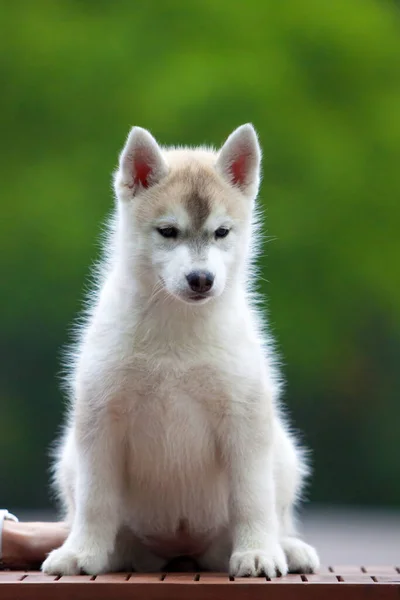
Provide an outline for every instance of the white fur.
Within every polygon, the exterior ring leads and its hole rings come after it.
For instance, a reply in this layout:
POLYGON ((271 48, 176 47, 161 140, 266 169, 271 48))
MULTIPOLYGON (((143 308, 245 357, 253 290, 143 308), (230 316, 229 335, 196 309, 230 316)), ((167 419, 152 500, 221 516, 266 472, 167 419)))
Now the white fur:
POLYGON ((263 331, 250 288, 256 234, 254 205, 260 178, 260 148, 252 125, 244 125, 231 135, 219 153, 205 149, 161 149, 149 133, 137 127, 130 132, 115 179, 117 206, 96 293, 78 341, 71 377, 71 409, 55 467, 55 478, 72 531, 63 546, 51 553, 41 568, 52 574, 98 573, 116 569, 157 570, 164 568, 168 558, 191 551, 203 569, 229 570, 233 576, 285 574, 290 570, 313 572, 319 565, 315 550, 295 537, 293 510, 306 470, 303 458, 278 409, 279 382, 270 343, 263 331), (190 230, 190 215, 184 201, 198 184, 211 201, 211 211, 197 234, 190 230), (209 269, 215 276, 214 286, 202 301, 196 302, 189 296, 186 274, 193 269, 209 269), (148 187, 134 180, 137 155, 149 165, 148 187), (245 153, 245 174, 239 181, 232 181, 231 164, 245 153), (182 232, 177 240, 163 239, 156 227, 175 226, 182 232), (226 238, 216 240, 213 232, 220 227, 232 229, 226 238))

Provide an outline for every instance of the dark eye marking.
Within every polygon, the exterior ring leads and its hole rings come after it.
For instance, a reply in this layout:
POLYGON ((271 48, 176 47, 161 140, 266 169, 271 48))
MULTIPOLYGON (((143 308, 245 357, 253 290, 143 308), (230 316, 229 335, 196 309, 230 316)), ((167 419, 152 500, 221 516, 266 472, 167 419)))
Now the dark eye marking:
POLYGON ((216 239, 221 239, 227 237, 227 234, 228 236, 230 230, 228 228, 224 227, 219 227, 215 232, 214 234, 216 239))
POLYGON ((169 238, 176 239, 178 236, 179 232, 177 228, 175 227, 159 227, 161 228, 157 228, 158 233, 165 238, 169 238))

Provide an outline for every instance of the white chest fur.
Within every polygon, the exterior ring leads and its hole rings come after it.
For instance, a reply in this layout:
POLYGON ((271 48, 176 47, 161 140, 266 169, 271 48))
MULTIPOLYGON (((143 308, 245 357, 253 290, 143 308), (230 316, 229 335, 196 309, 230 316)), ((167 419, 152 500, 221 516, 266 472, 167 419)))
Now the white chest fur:
POLYGON ((172 371, 167 368, 149 372, 143 362, 136 361, 129 375, 129 383, 120 402, 121 418, 125 420, 126 441, 125 446, 125 518, 138 533, 152 534, 158 532, 174 533, 182 519, 186 519, 192 531, 203 532, 226 523, 228 518, 228 488, 219 451, 217 435, 217 419, 213 408, 221 402, 221 391, 210 370, 205 378, 206 368, 192 366, 183 370, 172 371))

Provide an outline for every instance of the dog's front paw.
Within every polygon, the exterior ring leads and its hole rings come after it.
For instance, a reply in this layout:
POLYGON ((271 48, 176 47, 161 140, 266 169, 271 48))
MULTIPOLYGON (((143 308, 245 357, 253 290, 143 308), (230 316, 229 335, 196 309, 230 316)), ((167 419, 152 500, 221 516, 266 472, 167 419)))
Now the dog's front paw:
POLYGON ((314 573, 318 570, 320 563, 318 555, 315 549, 308 544, 297 538, 291 537, 287 537, 282 540, 282 546, 288 562, 289 571, 292 573, 314 573))
POLYGON ((42 565, 41 569, 44 573, 54 575, 76 575, 83 572, 90 575, 95 575, 107 571, 108 567, 108 555, 98 549, 88 547, 81 549, 76 549, 65 543, 62 547, 52 551, 42 565))
POLYGON ((257 550, 239 551, 233 553, 230 560, 230 566, 229 570, 231 576, 240 577, 246 577, 265 576, 271 578, 278 576, 283 576, 287 574, 288 568, 284 552, 279 544, 275 544, 270 548, 257 550))

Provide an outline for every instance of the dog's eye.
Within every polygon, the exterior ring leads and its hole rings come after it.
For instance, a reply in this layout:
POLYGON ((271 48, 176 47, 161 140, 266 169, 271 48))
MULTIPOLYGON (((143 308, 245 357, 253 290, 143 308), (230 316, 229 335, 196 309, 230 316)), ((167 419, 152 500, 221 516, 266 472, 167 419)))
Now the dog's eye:
POLYGON ((224 227, 219 227, 215 232, 215 238, 219 239, 224 238, 228 235, 230 230, 228 228, 224 227))
POLYGON ((159 233, 159 234, 166 238, 171 238, 176 239, 178 236, 178 229, 175 227, 165 227, 161 228, 156 228, 159 233))

